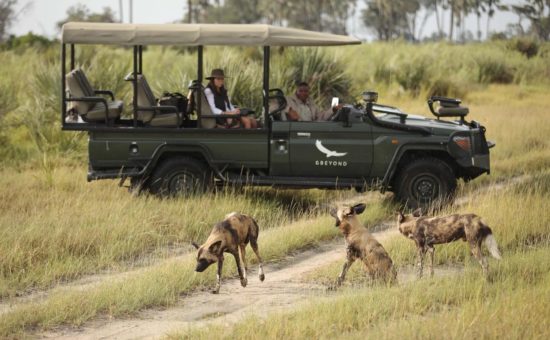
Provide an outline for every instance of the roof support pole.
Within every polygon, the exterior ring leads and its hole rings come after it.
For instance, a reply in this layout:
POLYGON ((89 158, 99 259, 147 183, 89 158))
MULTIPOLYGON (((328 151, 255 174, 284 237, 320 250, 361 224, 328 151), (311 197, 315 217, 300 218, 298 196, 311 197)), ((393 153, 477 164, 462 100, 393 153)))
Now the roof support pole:
MULTIPOLYGON (((196 97, 197 101, 196 103, 197 117, 199 117, 200 118, 201 108, 202 95, 201 95, 200 91, 202 91, 203 67, 203 47, 204 46, 200 45, 197 50, 198 54, 197 77, 197 89, 195 89, 195 91, 199 91, 197 96, 196 97)), ((197 125, 199 129, 200 128, 202 127, 201 121, 202 120, 198 119, 197 125)))
POLYGON ((65 125, 66 105, 66 90, 65 86, 66 86, 65 80, 66 68, 66 46, 63 42, 61 45, 61 122, 63 127, 65 125))
POLYGON ((138 68, 138 72, 139 74, 143 74, 143 47, 141 44, 138 48, 139 55, 138 57, 139 61, 138 68))
POLYGON ((137 108, 138 104, 137 100, 138 94, 138 78, 137 80, 138 74, 138 46, 134 46, 133 51, 133 76, 132 80, 133 84, 133 123, 134 127, 137 127, 137 108))
POLYGON ((70 55, 71 71, 75 69, 75 46, 76 45, 72 44, 70 46, 70 55))
POLYGON ((264 46, 263 61, 263 96, 264 118, 264 122, 268 123, 269 103, 269 99, 268 101, 269 93, 269 85, 270 63, 270 46, 264 46))

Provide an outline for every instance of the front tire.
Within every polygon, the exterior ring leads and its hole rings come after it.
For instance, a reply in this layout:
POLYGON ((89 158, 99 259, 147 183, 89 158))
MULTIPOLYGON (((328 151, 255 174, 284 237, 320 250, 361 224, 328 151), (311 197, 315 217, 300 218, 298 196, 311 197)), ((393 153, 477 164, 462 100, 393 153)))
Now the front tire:
POLYGON ((430 157, 415 160, 406 165, 397 175, 394 189, 397 199, 411 209, 421 208, 425 210, 431 207, 439 208, 443 205, 452 201, 457 185, 457 181, 453 170, 448 163, 436 158, 430 157))
POLYGON ((193 194, 200 194, 205 192, 211 188, 213 184, 213 175, 209 168, 203 163, 193 158, 183 157, 167 159, 159 165, 153 173, 149 181, 149 190, 152 194, 156 194, 162 197, 185 196, 193 194))

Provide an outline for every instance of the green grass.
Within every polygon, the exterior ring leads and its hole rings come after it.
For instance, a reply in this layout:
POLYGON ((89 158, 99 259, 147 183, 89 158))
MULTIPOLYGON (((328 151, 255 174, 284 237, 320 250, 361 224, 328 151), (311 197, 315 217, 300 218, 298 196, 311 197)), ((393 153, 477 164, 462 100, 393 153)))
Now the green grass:
MULTIPOLYGON (((142 309, 154 306, 167 306, 175 303, 181 295, 204 285, 214 285, 215 270, 210 270, 201 275, 194 272, 195 256, 194 251, 178 260, 169 260, 165 263, 147 268, 112 282, 104 282, 84 291, 76 290, 56 289, 42 302, 24 304, 3 315, 0 321, 0 336, 15 335, 37 327, 44 329, 63 324, 78 325, 98 315, 117 317, 130 314, 142 309)), ((259 248, 265 262, 277 261, 296 251, 315 246, 320 242, 332 239, 338 235, 337 229, 333 227, 333 218, 326 216, 303 218, 295 222, 265 230, 260 233, 259 248)), ((229 261, 224 269, 224 273, 237 273, 233 261, 229 261)), ((366 217, 364 221, 372 225, 379 216, 366 217)), ((374 210, 383 209, 383 203, 374 203, 374 210)), ((256 263, 256 258, 251 256, 250 263, 256 263)))
MULTIPOLYGON (((265 260, 276 262, 290 254, 338 236, 332 220, 326 216, 326 206, 335 199, 350 198, 353 193, 310 190, 247 189, 236 193, 229 189, 210 195, 185 199, 163 200, 147 196, 132 196, 113 181, 85 182, 87 134, 60 131, 59 112, 59 50, 55 49, 0 52, 0 155, 0 297, 9 304, 15 295, 47 291, 45 300, 17 305, 0 319, 0 337, 22 337, 37 329, 49 329, 62 325, 79 325, 98 316, 122 317, 153 306, 171 306, 184 294, 214 282, 214 270, 201 275, 193 274, 194 260, 189 242, 205 240, 213 224, 231 211, 242 211, 255 217, 261 226, 260 249, 265 260), (66 288, 64 284, 92 275, 127 273, 116 280, 101 281, 82 290, 66 288)), ((548 257, 549 218, 546 212, 549 199, 550 129, 548 122, 550 63, 547 44, 542 44, 538 55, 528 59, 502 42, 456 46, 444 44, 409 45, 402 43, 376 43, 346 48, 273 50, 272 87, 282 87, 288 93, 293 92, 292 77, 308 78, 314 87, 314 96, 332 96, 326 85, 338 80, 335 91, 347 101, 353 101, 365 89, 378 89, 381 102, 429 116, 424 98, 433 93, 461 96, 470 108, 470 117, 487 126, 487 137, 498 144, 491 152, 492 174, 460 186, 461 194, 477 193, 466 205, 443 212, 473 212, 482 216, 493 229, 506 259, 500 263, 491 260, 491 283, 480 281, 480 268, 469 256, 466 245, 459 242, 437 248, 437 264, 466 264, 465 276, 459 276, 459 290, 455 287, 457 278, 426 280, 399 288, 373 287, 346 290, 293 314, 283 314, 259 320, 260 330, 250 333, 242 322, 224 331, 229 335, 251 337, 265 331, 266 337, 375 337, 439 337, 437 322, 449 325, 439 332, 449 337, 476 336, 483 338, 502 336, 537 338, 548 325, 537 315, 548 315, 548 308, 538 301, 548 300, 548 268, 541 260, 548 257), (486 191, 484 185, 527 174, 527 180, 500 191, 486 191), (518 317, 510 310, 506 306, 516 306, 518 317), (534 307, 527 311, 522 299, 534 307), (346 307, 350 300, 360 306, 346 307)), ((206 69, 223 66, 230 75, 230 94, 240 105, 255 107, 261 102, 261 55, 258 49, 227 49, 215 47, 205 50, 206 69)), ((77 57, 96 88, 113 89, 117 97, 130 103, 131 87, 121 78, 130 71, 131 51, 123 48, 77 48, 77 57)), ((188 81, 195 78, 195 54, 168 48, 148 48, 144 56, 144 69, 157 96, 164 90, 185 92, 188 81)), ((410 265, 414 256, 414 244, 401 236, 383 243, 398 266, 410 265)), ((375 198, 360 219, 369 227, 391 216, 394 207, 387 199, 375 198)), ((326 265, 304 279, 329 282, 336 278, 341 262, 326 265)), ((348 281, 366 284, 360 265, 353 265, 348 281)), ((225 273, 235 273, 233 261, 229 261, 225 273)))
POLYGON ((208 339, 212 338, 227 339, 256 339, 259 333, 266 339, 291 338, 360 338, 375 336, 386 338, 398 338, 405 336, 416 338, 462 338, 468 335, 484 338, 504 337, 509 338, 541 338, 548 334, 548 314, 550 310, 546 302, 550 296, 550 262, 546 261, 550 253, 550 249, 546 247, 536 250, 509 254, 505 261, 493 267, 490 282, 485 281, 477 270, 467 270, 464 276, 428 279, 398 287, 375 287, 346 289, 333 296, 316 298, 313 302, 292 312, 272 314, 265 319, 251 316, 231 327, 213 326, 171 334, 168 338, 181 339, 208 339))

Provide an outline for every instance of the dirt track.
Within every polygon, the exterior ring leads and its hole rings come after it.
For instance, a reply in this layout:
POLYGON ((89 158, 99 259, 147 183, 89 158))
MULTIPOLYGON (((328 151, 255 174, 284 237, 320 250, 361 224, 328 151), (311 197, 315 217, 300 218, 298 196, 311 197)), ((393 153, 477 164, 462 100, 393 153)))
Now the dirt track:
MULTIPOLYGON (((87 323, 84 327, 77 329, 66 329, 56 332, 41 334, 41 337, 63 339, 144 339, 159 338, 170 332, 209 324, 219 324, 226 325, 234 323, 251 314, 261 317, 275 311, 294 309, 310 297, 327 295, 327 286, 305 283, 300 280, 304 274, 335 261, 342 261, 345 257, 344 241, 340 239, 323 245, 313 250, 306 251, 286 260, 281 264, 265 265, 266 280, 262 283, 257 277, 255 269, 250 271, 248 287, 242 288, 238 279, 224 280, 219 296, 206 291, 195 293, 181 299, 177 305, 164 310, 153 309, 142 312, 134 319, 98 320, 87 323)), ((401 268, 399 275, 399 284, 404 284, 414 279, 414 270, 410 268, 401 268)), ((396 228, 390 228, 373 234, 381 241, 398 234, 396 228)), ((436 275, 451 275, 460 271, 461 267, 437 267, 436 275)))
MULTIPOLYGON (((304 274, 336 261, 342 261, 346 255, 343 239, 339 239, 322 245, 314 249, 300 253, 281 262, 264 266, 266 279, 263 283, 258 280, 256 268, 250 268, 248 286, 242 289, 238 279, 230 279, 222 281, 222 287, 219 295, 214 295, 207 291, 193 293, 180 299, 179 303, 167 309, 150 309, 139 313, 136 317, 124 319, 96 319, 79 328, 65 328, 51 332, 36 334, 40 337, 66 339, 141 339, 160 338, 170 332, 192 327, 218 323, 225 325, 235 323, 250 314, 264 316, 274 311, 294 309, 310 297, 327 295, 327 286, 305 283, 301 279, 304 274)), ((374 228, 381 231, 372 233, 378 240, 382 241, 399 233, 392 223, 385 223, 374 228)), ((462 271, 462 266, 438 266, 435 271, 436 276, 453 275, 462 271)), ((414 268, 406 267, 399 270, 399 283, 406 284, 415 278, 414 268)), ((493 184, 494 188, 498 190, 510 184, 525 179, 519 178, 505 183, 493 184)), ((465 204, 467 197, 457 198, 456 204, 465 204)), ((91 282, 84 282, 81 289, 85 289, 91 282)), ((71 288, 79 288, 79 284, 70 284, 71 288)), ((102 279, 96 277, 91 284, 102 279)), ((122 273, 115 276, 128 274, 122 273)))
MULTIPOLYGON (((214 323, 226 324, 235 322, 252 313, 258 316, 262 316, 274 311, 294 308, 309 297, 322 295, 326 295, 326 286, 303 283, 300 279, 304 274, 328 263, 341 260, 345 257, 344 241, 340 239, 323 245, 313 250, 306 251, 286 260, 281 264, 266 265, 264 269, 266 276, 265 282, 258 281, 256 268, 250 270, 248 287, 241 287, 238 279, 224 280, 219 296, 207 292, 198 292, 182 298, 178 304, 168 309, 162 310, 148 310, 140 313, 137 317, 129 319, 105 320, 96 320, 79 329, 66 329, 61 331, 48 333, 40 335, 49 338, 74 339, 99 339, 103 338, 116 339, 145 339, 161 337, 171 331, 184 329, 189 326, 196 326, 214 323)), ((397 234, 396 228, 392 228, 374 234, 380 240, 397 234)))

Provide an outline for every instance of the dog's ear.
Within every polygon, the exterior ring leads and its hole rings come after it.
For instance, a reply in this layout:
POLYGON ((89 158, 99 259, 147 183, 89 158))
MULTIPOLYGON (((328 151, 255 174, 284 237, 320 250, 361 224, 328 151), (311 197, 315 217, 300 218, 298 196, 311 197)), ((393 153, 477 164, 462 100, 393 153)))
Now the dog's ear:
POLYGON ((362 203, 354 205, 351 209, 355 212, 354 213, 358 215, 359 214, 363 213, 366 208, 366 204, 362 203))
POLYGON ((400 211, 398 211, 396 212, 398 219, 398 223, 402 223, 403 222, 405 218, 404 214, 400 211))
POLYGON ((337 219, 338 218, 337 213, 337 209, 335 208, 331 208, 329 212, 331 216, 337 219))
POLYGON ((193 242, 191 244, 197 249, 201 248, 200 247, 197 243, 193 242))
POLYGON ((423 209, 419 208, 417 209, 414 211, 413 211, 412 215, 415 217, 421 217, 422 215, 422 210, 423 209))
POLYGON ((219 240, 210 245, 209 250, 211 253, 215 254, 219 254, 221 246, 222 241, 220 240, 219 240))

